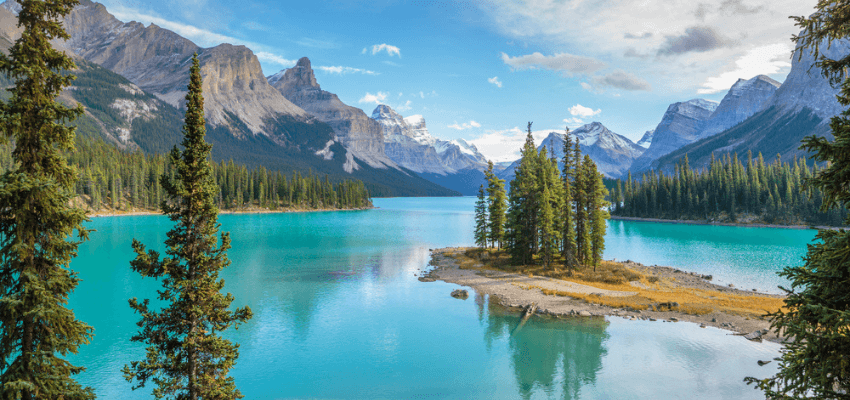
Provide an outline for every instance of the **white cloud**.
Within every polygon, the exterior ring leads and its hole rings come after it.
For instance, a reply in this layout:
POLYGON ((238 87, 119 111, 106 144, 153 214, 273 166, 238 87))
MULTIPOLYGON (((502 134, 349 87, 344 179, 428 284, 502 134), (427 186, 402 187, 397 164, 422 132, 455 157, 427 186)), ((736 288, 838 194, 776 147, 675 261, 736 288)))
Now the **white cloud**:
POLYGON ((295 61, 287 59, 279 55, 273 53, 269 47, 264 45, 217 33, 187 24, 168 20, 154 15, 150 15, 131 8, 120 6, 110 7, 109 12, 118 19, 125 22, 134 21, 140 22, 146 24, 153 24, 172 31, 192 41, 196 44, 202 47, 213 47, 225 43, 236 45, 243 45, 254 51, 259 60, 288 67, 295 65, 295 61))
POLYGON ((494 76, 493 78, 488 78, 488 82, 500 88, 504 87, 503 86, 503 84, 498 78, 498 76, 494 76))
POLYGON ((319 66, 315 68, 327 73, 343 75, 349 74, 356 73, 368 75, 380 75, 380 73, 368 70, 350 67, 340 66, 319 66))
POLYGON ((546 56, 538 52, 535 52, 531 54, 513 57, 509 56, 505 53, 501 53, 501 60, 506 64, 517 70, 532 69, 545 69, 562 72, 566 75, 579 74, 588 74, 593 73, 607 66, 607 64, 597 59, 565 53, 558 53, 551 56, 546 56))
POLYGON ((567 118, 563 120, 567 125, 568 126, 574 128, 584 125, 586 123, 580 118, 573 117, 571 118, 567 118))
MULTIPOLYGON (((527 131, 517 127, 503 130, 490 130, 472 139, 465 140, 476 146, 479 150, 486 158, 495 162, 512 161, 520 158, 520 151, 526 140, 527 131)), ((550 133, 554 131, 563 133, 563 128, 546 130, 532 131, 532 136, 537 144, 541 143, 550 133)))
MULTIPOLYGON (((385 44, 376 44, 371 47, 371 55, 375 55, 382 51, 386 52, 390 56, 396 55, 401 59, 400 50, 398 47, 390 45, 383 43, 385 44)), ((368 52, 368 48, 364 48, 361 54, 365 54, 368 52)))
POLYGON ((450 128, 458 130, 463 130, 475 128, 479 128, 483 125, 473 120, 471 120, 471 121, 467 123, 459 124, 456 121, 454 124, 447 126, 450 128))
POLYGON ((289 60, 274 54, 267 52, 256 52, 255 54, 260 61, 269 62, 279 64, 285 67, 291 67, 295 65, 297 61, 293 60, 289 60))
POLYGON ((707 78, 697 93, 705 94, 716 93, 728 90, 738 79, 749 79, 760 74, 771 75, 791 67, 791 53, 793 46, 789 43, 778 43, 776 44, 754 48, 735 60, 731 70, 707 78))
POLYGON ((597 115, 601 113, 601 109, 594 110, 591 108, 583 106, 579 104, 576 104, 569 109, 570 114, 575 117, 586 118, 591 117, 597 115))
POLYGON ((388 93, 378 91, 375 95, 368 92, 357 102, 362 103, 370 103, 381 104, 387 99, 388 93))
MULTIPOLYGON (((626 75, 606 73, 598 82, 587 80, 597 91, 608 86, 625 90, 654 90, 661 93, 675 93, 727 89, 735 79, 716 80, 723 74, 738 70, 735 61, 749 55, 755 49, 782 43, 790 47, 790 37, 800 31, 786 15, 810 15, 818 0, 726 0, 714 2, 686 0, 649 0, 637 1, 617 0, 605 2, 581 0, 493 0, 485 2, 474 2, 490 29, 506 36, 509 40, 544 49, 569 49, 569 54, 544 55, 540 53, 517 57, 502 55, 502 59, 515 69, 536 68, 560 71, 578 75, 591 75, 604 68, 621 69, 640 79, 629 79, 626 75), (636 58, 637 50, 646 57, 636 58)), ((746 76, 784 72, 785 64, 761 62, 762 69, 746 76)))
POLYGON ((412 101, 408 100, 403 104, 395 107, 396 112, 401 112, 408 111, 412 109, 412 101))

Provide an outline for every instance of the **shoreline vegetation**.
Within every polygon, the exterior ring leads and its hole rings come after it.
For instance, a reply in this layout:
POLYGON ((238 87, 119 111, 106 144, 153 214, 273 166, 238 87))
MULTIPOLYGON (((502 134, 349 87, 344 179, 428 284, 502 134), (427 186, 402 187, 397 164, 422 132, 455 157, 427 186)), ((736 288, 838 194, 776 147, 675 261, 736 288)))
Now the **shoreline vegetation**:
POLYGON ((770 224, 758 222, 725 222, 706 220, 667 219, 618 216, 613 215, 608 218, 614 220, 620 220, 646 222, 668 223, 677 224, 702 225, 742 227, 776 228, 785 229, 794 229, 805 230, 809 229, 826 230, 832 230, 845 229, 848 227, 838 226, 829 226, 797 225, 770 224))
MULTIPOLYGON (((337 209, 339 208, 321 208, 317 209, 309 208, 290 208, 268 209, 250 209, 236 210, 232 209, 226 210, 219 210, 218 215, 237 214, 262 214, 285 213, 320 212, 347 211, 357 211, 368 210, 378 208, 373 206, 366 207, 337 209)), ((87 210, 87 218, 110 217, 139 216, 161 216, 165 215, 161 211, 145 210, 120 211, 112 213, 108 212, 87 210)))
POLYGON ((666 322, 684 321, 726 330, 751 340, 784 341, 769 329, 770 323, 763 315, 783 307, 785 296, 761 293, 710 283, 711 277, 662 266, 648 266, 628 260, 623 262, 603 261, 596 270, 591 266, 578 268, 571 277, 566 270, 546 269, 540 266, 510 266, 507 255, 497 250, 468 247, 432 248, 430 270, 419 279, 425 282, 437 280, 469 287, 481 294, 485 294, 503 306, 528 314, 531 308, 536 309, 537 314, 557 318, 594 317, 613 316, 627 319, 666 322))

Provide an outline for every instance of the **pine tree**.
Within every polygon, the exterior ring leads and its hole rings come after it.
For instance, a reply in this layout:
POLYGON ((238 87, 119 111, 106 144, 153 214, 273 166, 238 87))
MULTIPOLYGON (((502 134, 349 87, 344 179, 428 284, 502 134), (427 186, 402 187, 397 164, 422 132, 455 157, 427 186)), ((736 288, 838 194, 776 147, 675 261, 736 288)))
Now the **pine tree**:
POLYGON ((589 166, 588 171, 588 181, 590 184, 588 208, 590 212, 590 242, 591 256, 590 260, 594 267, 594 271, 601 261, 603 252, 605 247, 604 242, 607 226, 606 220, 610 217, 607 211, 608 203, 605 199, 608 194, 608 192, 603 183, 602 175, 598 172, 595 164, 587 157, 585 163, 589 166))
POLYGON ((538 187, 537 171, 538 155, 531 131, 531 123, 529 123, 526 141, 521 152, 521 159, 516 171, 516 175, 511 184, 511 189, 509 197, 509 214, 508 218, 509 232, 509 243, 513 265, 527 265, 531 264, 536 246, 537 235, 538 187))
POLYGON ((160 207, 177 224, 167 235, 168 257, 160 259, 159 254, 135 240, 132 245, 138 256, 131 263, 132 269, 143 276, 161 279, 163 286, 158 299, 166 304, 160 311, 151 309, 147 300, 130 299, 130 306, 143 317, 137 325, 142 329, 130 340, 147 344, 147 356, 142 361, 134 361, 123 369, 125 379, 138 382, 134 390, 152 381, 158 386, 152 391, 156 398, 171 397, 190 400, 205 399, 235 399, 243 397, 228 374, 238 358, 238 346, 221 337, 221 332, 246 321, 253 316, 249 307, 240 308, 232 312, 228 309, 234 296, 220 293, 225 283, 218 275, 230 263, 225 252, 230 248, 229 234, 221 233, 221 244, 217 246, 219 225, 217 221, 218 212, 213 203, 215 189, 209 157, 211 146, 205 142, 204 113, 200 69, 197 54, 192 58, 184 129, 183 152, 175 146, 169 156, 176 171, 174 178, 163 175, 162 183, 167 199, 160 207))
POLYGON ((70 108, 55 100, 75 77, 64 72, 76 68, 70 57, 52 48, 50 41, 70 38, 60 22, 79 1, 73 0, 19 0, 18 26, 22 28, 22 34, 6 55, 0 54, 0 72, 14 82, 8 102, 0 102, 0 131, 16 144, 11 158, 18 165, 0 177, 0 314, 0 397, 7 399, 91 399, 95 397, 92 388, 84 388, 72 378, 84 369, 74 366, 62 358, 92 339, 92 328, 77 319, 67 307, 68 297, 80 280, 68 266, 79 244, 88 237, 82 224, 86 219, 84 211, 69 206, 77 178, 74 168, 68 165, 63 152, 73 149, 75 129, 68 124, 83 112, 82 107, 70 108), (77 230, 77 240, 67 240, 77 230))
POLYGON ((476 221, 475 238, 476 245, 480 247, 487 247, 488 237, 488 227, 487 202, 484 193, 484 187, 482 184, 479 189, 478 198, 475 208, 475 217, 476 221))
POLYGON ((505 213, 507 208, 506 199, 506 194, 504 184, 504 180, 498 178, 493 171, 493 162, 489 161, 487 170, 485 174, 488 184, 487 190, 488 198, 488 214, 489 220, 488 231, 490 243, 497 248, 501 248, 505 233, 504 228, 506 217, 505 213))
POLYGON ((562 235, 562 256, 564 261, 564 265, 572 274, 572 268, 577 265, 575 257, 576 252, 575 231, 575 217, 573 188, 571 181, 575 175, 574 158, 570 156, 572 152, 572 143, 568 127, 565 135, 562 179, 564 188, 563 193, 564 198, 562 216, 563 214, 562 235))
POLYGON ((580 143, 576 140, 574 157, 575 163, 574 196, 576 244, 576 261, 580 264, 584 265, 589 261, 587 256, 590 251, 589 244, 589 217, 587 205, 588 189, 588 181, 586 169, 588 167, 582 160, 580 150, 580 143))
POLYGON ((541 192, 539 204, 539 225, 540 251, 541 259, 544 265, 547 269, 551 267, 553 258, 556 251, 555 235, 557 231, 555 226, 554 215, 554 211, 552 207, 550 191, 548 186, 544 186, 541 192))

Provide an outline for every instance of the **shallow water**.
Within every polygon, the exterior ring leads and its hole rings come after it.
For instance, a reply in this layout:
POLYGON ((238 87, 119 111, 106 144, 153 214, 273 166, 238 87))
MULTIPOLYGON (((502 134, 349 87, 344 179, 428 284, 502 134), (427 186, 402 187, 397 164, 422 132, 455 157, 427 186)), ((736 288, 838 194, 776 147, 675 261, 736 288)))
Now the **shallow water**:
MULTIPOLYGON (((765 377, 775 372, 775 362, 760 368, 755 362, 778 356, 779 346, 772 343, 753 343, 713 328, 701 329, 694 324, 630 321, 618 318, 558 320, 537 318, 515 331, 519 318, 473 293, 467 301, 449 297, 456 284, 419 282, 414 274, 428 264, 429 248, 472 244, 474 198, 436 198, 432 199, 375 199, 378 210, 279 214, 224 215, 219 219, 232 236, 231 265, 223 274, 236 305, 250 305, 255 318, 227 336, 241 344, 239 361, 232 373, 247 399, 326 398, 423 398, 538 399, 658 398, 757 399, 760 393, 742 383, 745 376, 765 377)), ((132 392, 120 372, 122 365, 143 357, 143 346, 129 342, 138 319, 126 304, 129 297, 153 298, 158 283, 129 271, 132 237, 160 251, 171 222, 161 216, 96 218, 88 225, 97 230, 81 248, 72 266, 84 281, 70 300, 79 318, 95 327, 95 339, 72 360, 89 369, 79 377, 82 383, 94 387, 100 399, 150 398, 147 388, 132 392)), ((756 277, 772 275, 771 261, 761 258, 779 251, 788 259, 800 256, 793 241, 800 232, 769 229, 754 235, 744 228, 731 228, 714 236, 684 231, 681 241, 665 229, 612 220, 605 257, 676 266, 714 274, 717 279, 757 283, 756 277), (687 262, 696 251, 705 247, 710 255, 752 248, 762 270, 736 269, 733 261, 746 255, 723 255, 716 264, 687 262), (768 252, 759 252, 758 240, 787 243, 768 252)), ((765 278, 765 288, 782 282, 775 278, 765 278)))

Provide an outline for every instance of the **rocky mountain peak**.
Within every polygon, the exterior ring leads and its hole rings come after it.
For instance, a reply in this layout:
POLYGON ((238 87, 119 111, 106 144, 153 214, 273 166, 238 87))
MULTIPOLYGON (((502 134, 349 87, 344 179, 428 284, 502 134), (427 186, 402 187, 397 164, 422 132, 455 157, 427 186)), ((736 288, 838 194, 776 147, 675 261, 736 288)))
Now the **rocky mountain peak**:
POLYGON ((308 57, 302 57, 297 62, 295 66, 291 68, 285 69, 267 78, 269 83, 277 87, 282 91, 306 88, 310 88, 321 89, 318 83, 308 57), (283 85, 275 85, 279 82, 283 82, 283 85))
MULTIPOLYGON (((816 60, 811 49, 798 49, 791 58, 792 67, 787 77, 775 94, 765 105, 765 109, 776 106, 790 112, 807 108, 826 121, 843 111, 844 107, 839 104, 835 96, 840 92, 839 86, 833 86, 823 77, 822 70, 815 65, 816 60)), ((842 39, 829 42, 825 40, 820 45, 820 55, 828 59, 841 59, 850 54, 850 40, 842 39)))
POLYGON ((764 75, 759 75, 748 80, 740 79, 732 86, 705 124, 703 131, 699 134, 700 138, 712 136, 738 124, 762 109, 764 105, 774 94, 780 86, 780 83, 764 75))
POLYGON ((409 125, 414 129, 427 129, 425 120, 422 115, 412 115, 404 118, 405 122, 409 125))
POLYGON ((373 110, 371 118, 377 120, 389 120, 394 122, 400 125, 407 125, 404 118, 388 105, 380 104, 373 110))
POLYGON ((655 132, 655 128, 651 130, 645 132, 645 133, 637 143, 637 145, 642 146, 640 147, 646 148, 650 147, 655 132))

